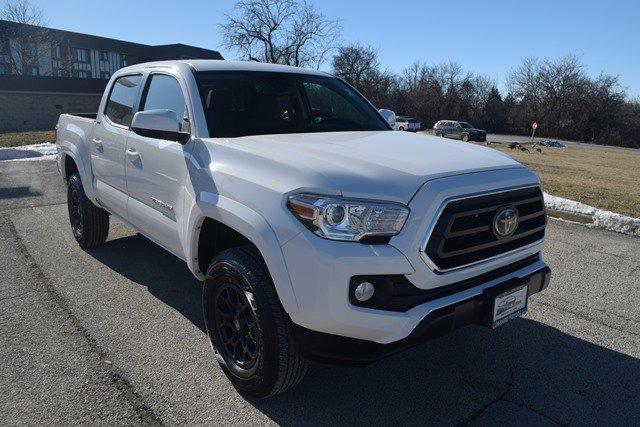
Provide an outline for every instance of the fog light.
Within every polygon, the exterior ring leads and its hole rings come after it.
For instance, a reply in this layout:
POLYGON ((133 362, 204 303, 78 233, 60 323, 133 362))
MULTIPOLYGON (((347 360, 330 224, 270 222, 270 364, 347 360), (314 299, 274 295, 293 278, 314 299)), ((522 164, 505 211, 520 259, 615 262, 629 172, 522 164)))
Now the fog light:
POLYGON ((355 288, 354 295, 357 300, 363 302, 369 300, 373 296, 375 288, 370 282, 362 282, 355 288))

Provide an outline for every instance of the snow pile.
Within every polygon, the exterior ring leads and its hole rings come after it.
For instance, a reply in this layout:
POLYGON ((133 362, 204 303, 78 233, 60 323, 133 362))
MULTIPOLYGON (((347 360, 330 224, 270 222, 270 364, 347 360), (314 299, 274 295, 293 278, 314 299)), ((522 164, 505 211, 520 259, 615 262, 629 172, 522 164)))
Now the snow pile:
POLYGON ((591 218, 593 222, 589 225, 594 227, 631 235, 640 236, 640 219, 634 218, 603 210, 575 201, 544 193, 545 204, 548 209, 582 215, 585 215, 591 218))
POLYGON ((14 147, 0 148, 0 161, 19 161, 42 160, 54 160, 57 153, 57 145, 50 143, 40 143, 38 144, 27 145, 14 147))
POLYGON ((558 148, 566 148, 566 145, 555 140, 545 140, 543 141, 539 141, 535 143, 535 145, 547 147, 558 148))

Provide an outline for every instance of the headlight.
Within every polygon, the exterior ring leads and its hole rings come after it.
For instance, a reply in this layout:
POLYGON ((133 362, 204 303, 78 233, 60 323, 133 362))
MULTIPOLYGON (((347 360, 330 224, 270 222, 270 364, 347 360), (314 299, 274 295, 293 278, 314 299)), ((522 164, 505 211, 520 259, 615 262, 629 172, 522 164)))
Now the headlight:
POLYGON ((358 241, 367 236, 392 236, 398 234, 406 221, 409 211, 408 207, 398 203, 357 200, 309 194, 298 194, 289 197, 288 206, 297 218, 308 228, 316 234, 327 239, 349 241, 358 241))

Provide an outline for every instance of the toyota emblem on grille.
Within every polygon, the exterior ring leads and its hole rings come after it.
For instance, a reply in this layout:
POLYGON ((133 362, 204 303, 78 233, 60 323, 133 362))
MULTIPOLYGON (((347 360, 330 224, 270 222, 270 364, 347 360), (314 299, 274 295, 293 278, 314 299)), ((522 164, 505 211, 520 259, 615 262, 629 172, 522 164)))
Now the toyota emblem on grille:
POLYGON ((493 223, 493 231, 497 238, 505 238, 511 236, 516 230, 518 226, 518 211, 513 207, 504 207, 498 211, 494 218, 493 223))

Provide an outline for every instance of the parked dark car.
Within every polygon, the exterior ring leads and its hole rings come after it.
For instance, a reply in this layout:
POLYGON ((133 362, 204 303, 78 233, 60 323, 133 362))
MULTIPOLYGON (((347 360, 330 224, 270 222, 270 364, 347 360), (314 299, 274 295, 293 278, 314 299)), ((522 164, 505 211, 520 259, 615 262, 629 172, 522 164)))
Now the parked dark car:
POLYGON ((433 134, 437 136, 458 139, 466 142, 469 141, 475 141, 482 142, 486 141, 486 131, 479 129, 477 129, 469 123, 451 120, 441 120, 434 125, 433 134))

